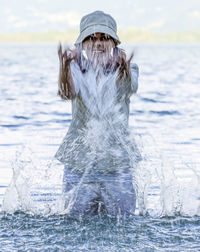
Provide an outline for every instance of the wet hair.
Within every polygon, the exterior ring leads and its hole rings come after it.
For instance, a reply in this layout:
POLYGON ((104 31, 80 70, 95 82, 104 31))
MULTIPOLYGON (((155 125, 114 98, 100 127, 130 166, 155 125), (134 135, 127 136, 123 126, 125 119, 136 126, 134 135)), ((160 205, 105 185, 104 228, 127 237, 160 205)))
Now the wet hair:
MULTIPOLYGON (((75 89, 71 73, 70 66, 71 61, 75 61, 79 66, 83 75, 88 71, 90 63, 83 55, 83 48, 82 44, 77 45, 75 49, 66 49, 63 53, 61 44, 58 49, 58 54, 60 62, 59 76, 58 85, 58 94, 62 99, 67 100, 74 99, 76 95, 75 93, 75 89)), ((118 48, 115 43, 115 47, 113 49, 113 53, 112 57, 108 58, 108 59, 102 67, 104 75, 115 72, 118 68, 118 74, 117 83, 123 84, 124 82, 128 82, 131 80, 130 69, 130 62, 133 57, 133 52, 128 60, 125 52, 122 48, 118 48)))

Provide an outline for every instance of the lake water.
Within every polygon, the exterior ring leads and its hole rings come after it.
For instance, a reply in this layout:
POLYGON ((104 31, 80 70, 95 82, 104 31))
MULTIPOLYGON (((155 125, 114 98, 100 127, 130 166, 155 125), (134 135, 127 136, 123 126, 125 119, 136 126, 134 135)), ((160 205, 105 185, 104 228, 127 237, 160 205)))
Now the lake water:
POLYGON ((0 135, 0 251, 200 251, 200 132, 199 128, 200 122, 200 44, 181 44, 121 45, 129 52, 133 49, 135 53, 135 62, 139 65, 140 73, 138 94, 131 98, 129 122, 132 132, 146 157, 138 173, 139 186, 137 207, 135 216, 128 218, 102 216, 76 219, 68 216, 62 212, 62 202, 60 202, 63 167, 54 161, 53 157, 59 146, 69 126, 71 119, 71 107, 70 102, 61 101, 57 95, 58 61, 56 44, 0 44, 0 110, 1 116, 0 135))

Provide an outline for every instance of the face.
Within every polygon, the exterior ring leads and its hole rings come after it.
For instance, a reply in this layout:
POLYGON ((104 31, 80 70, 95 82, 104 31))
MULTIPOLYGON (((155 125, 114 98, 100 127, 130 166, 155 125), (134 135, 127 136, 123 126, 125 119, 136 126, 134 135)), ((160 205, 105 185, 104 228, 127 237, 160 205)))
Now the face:
POLYGON ((97 64, 106 64, 111 55, 111 51, 112 49, 115 45, 114 40, 109 35, 102 33, 94 33, 96 34, 92 34, 89 36, 84 40, 82 45, 84 50, 85 50, 87 56, 90 61, 97 64))

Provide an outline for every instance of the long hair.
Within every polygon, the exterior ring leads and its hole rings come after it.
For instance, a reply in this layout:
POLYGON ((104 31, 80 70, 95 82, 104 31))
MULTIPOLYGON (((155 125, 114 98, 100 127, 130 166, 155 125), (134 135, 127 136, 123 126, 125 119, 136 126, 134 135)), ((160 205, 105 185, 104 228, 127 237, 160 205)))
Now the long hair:
POLYGON ((124 83, 122 82, 126 82, 130 81, 131 77, 130 70, 130 63, 133 57, 133 51, 131 54, 129 58, 127 60, 127 56, 124 50, 120 48, 116 47, 113 50, 113 58, 114 66, 114 70, 115 72, 118 67, 119 69, 117 81, 118 82, 122 84, 124 83))
MULTIPOLYGON (((61 43, 58 48, 58 53, 60 64, 59 70, 58 89, 58 94, 62 99, 67 100, 74 99, 76 95, 75 90, 73 79, 71 74, 70 65, 71 61, 75 61, 79 66, 83 75, 88 71, 89 67, 89 62, 84 56, 82 50, 82 44, 78 45, 75 49, 65 49, 63 53, 61 43)), ((118 73, 117 82, 122 85, 131 79, 130 70, 130 63, 133 57, 133 52, 127 61, 126 54, 124 50, 115 46, 113 49, 113 55, 107 60, 103 66, 103 73, 106 75, 115 72, 118 68, 118 73)))

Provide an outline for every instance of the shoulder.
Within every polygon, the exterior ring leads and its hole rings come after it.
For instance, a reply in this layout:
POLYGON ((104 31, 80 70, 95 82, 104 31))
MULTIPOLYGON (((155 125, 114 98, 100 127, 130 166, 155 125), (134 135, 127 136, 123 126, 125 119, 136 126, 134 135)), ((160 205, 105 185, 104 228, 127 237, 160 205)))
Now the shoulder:
POLYGON ((137 64, 135 63, 130 63, 130 67, 131 79, 131 93, 136 93, 138 88, 138 82, 139 72, 139 68, 137 64))
POLYGON ((73 60, 70 62, 70 68, 72 72, 76 73, 81 71, 79 66, 77 62, 73 60))
POLYGON ((139 72, 139 68, 137 64, 135 63, 130 63, 130 66, 131 70, 135 70, 135 71, 139 72))
POLYGON ((77 61, 76 63, 73 59, 70 63, 70 67, 72 67, 77 68, 78 66, 77 61))

